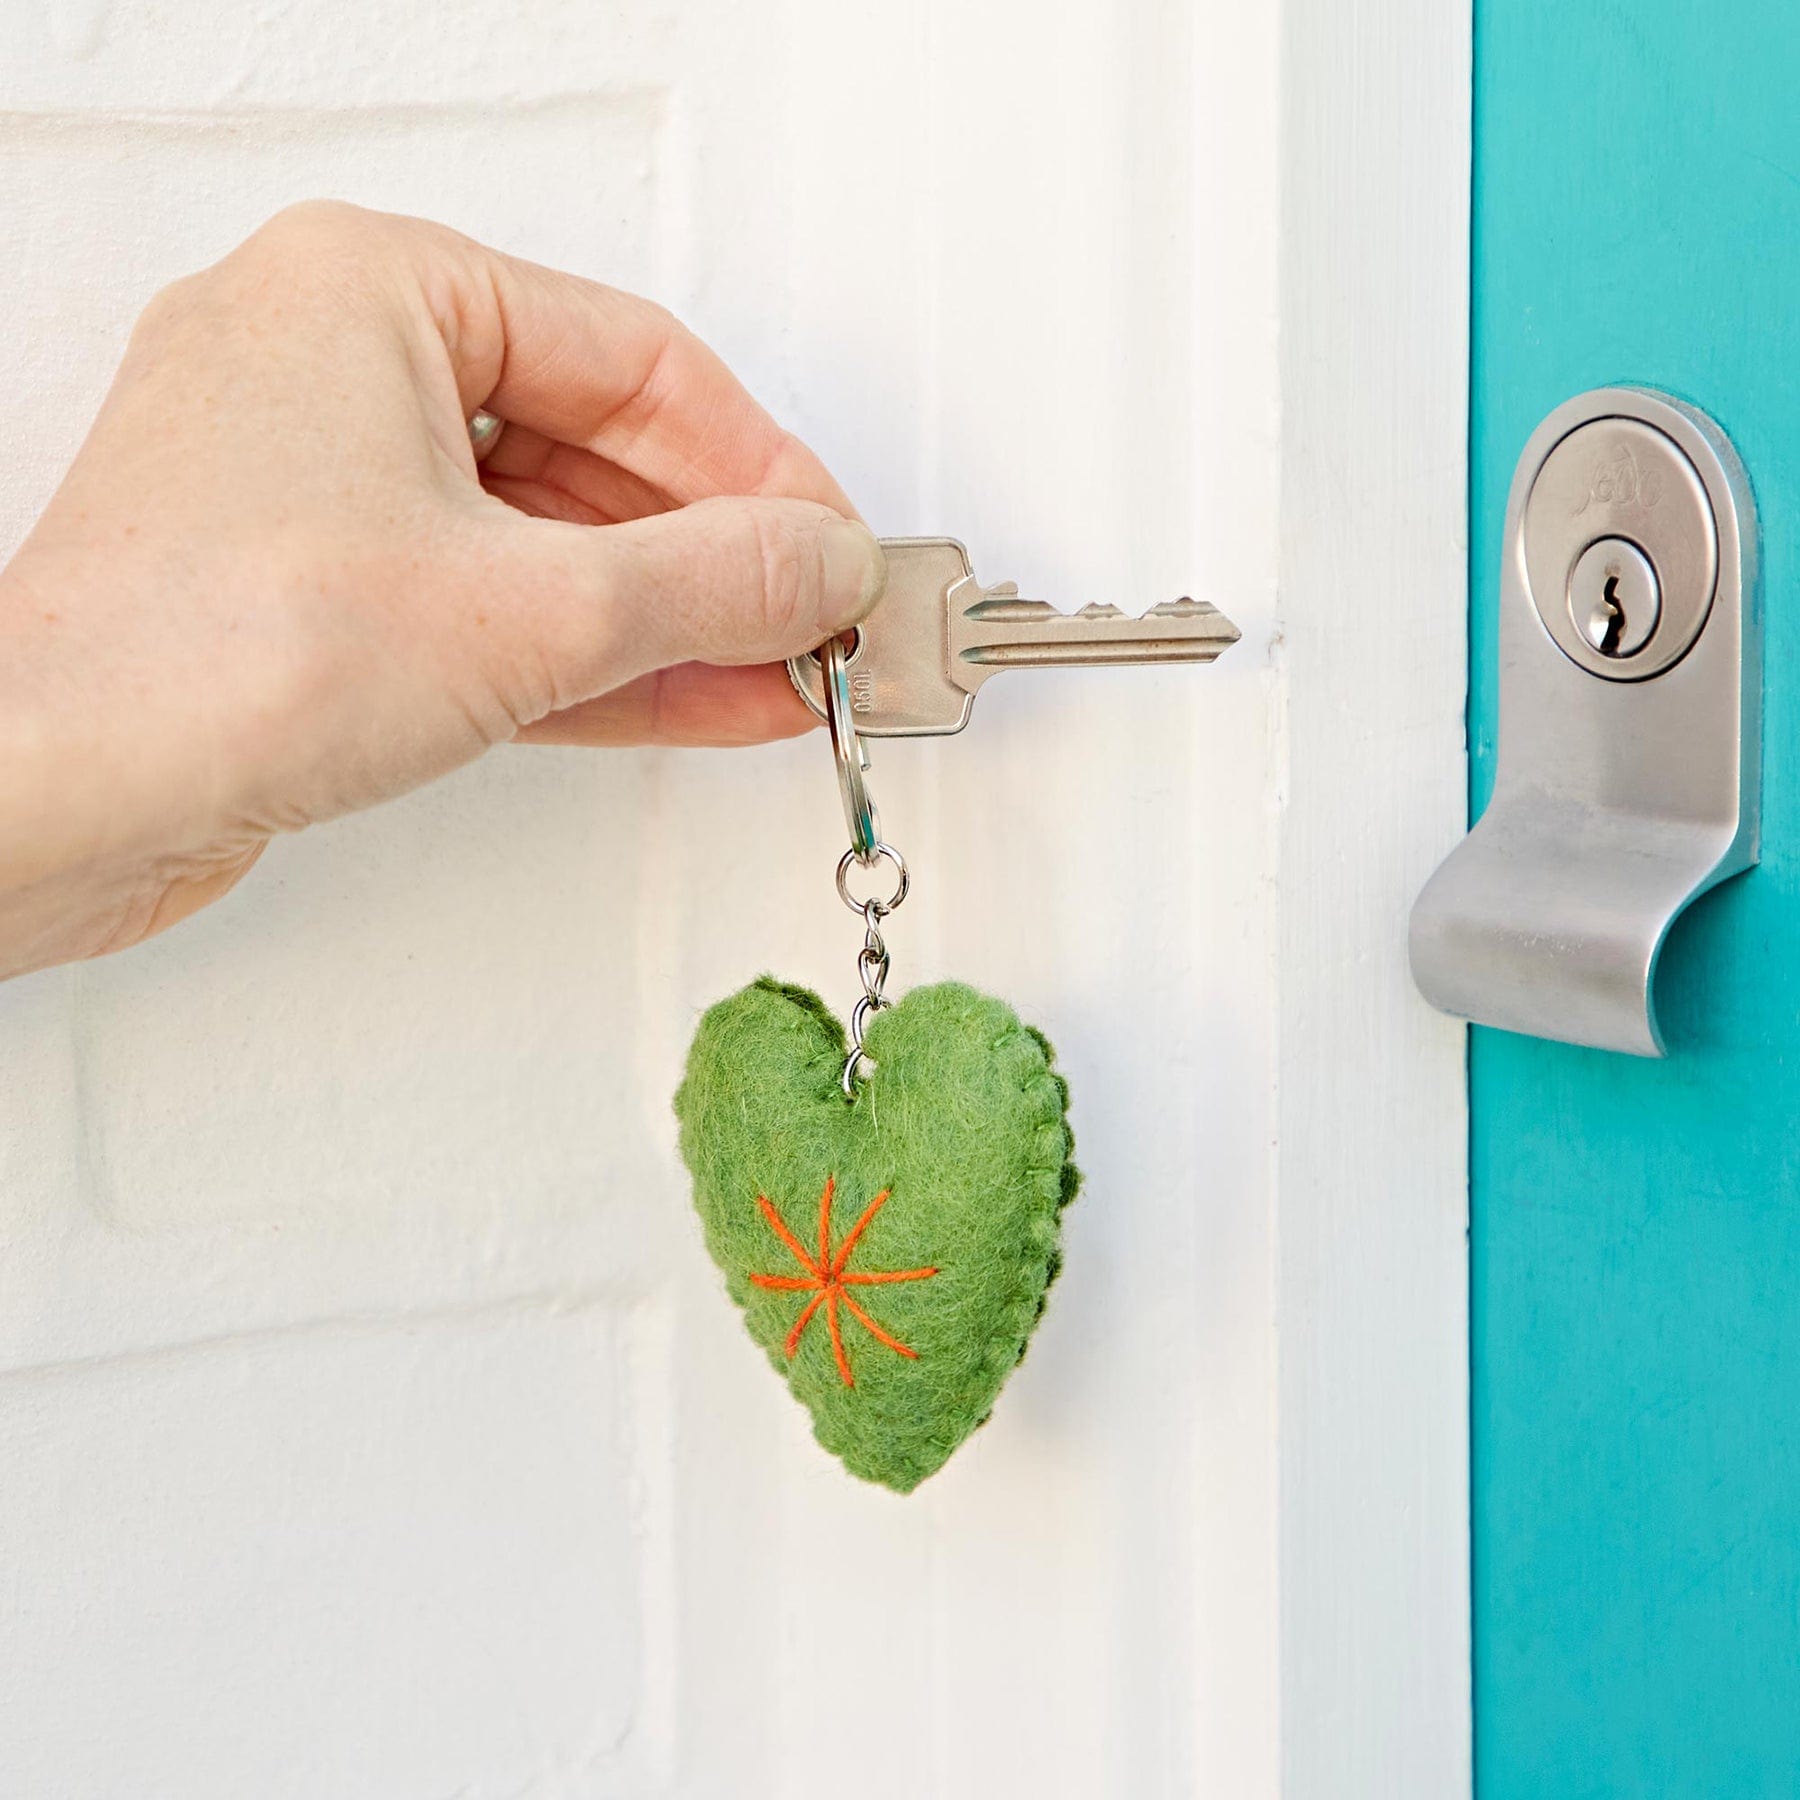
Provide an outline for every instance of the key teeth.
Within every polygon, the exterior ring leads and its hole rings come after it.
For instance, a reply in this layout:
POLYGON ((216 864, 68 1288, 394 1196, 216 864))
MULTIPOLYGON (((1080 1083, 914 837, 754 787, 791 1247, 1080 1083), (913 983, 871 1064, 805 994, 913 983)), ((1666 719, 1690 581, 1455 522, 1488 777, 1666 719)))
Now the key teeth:
POLYGON ((1190 620, 1212 617, 1233 631, 1233 642, 1237 631, 1213 605, 1185 596, 1152 607, 1142 615, 1128 615, 1118 606, 1108 603, 1091 603, 1070 614, 1047 602, 1017 598, 1016 583, 997 584, 962 612, 967 621, 1012 623, 1092 621, 1132 617, 1190 620))
POLYGON ((1200 602, 1187 595, 1172 602, 1165 602, 1151 609, 1145 617, 1162 617, 1180 619, 1195 619, 1206 617, 1214 618, 1222 630, 1230 633, 1229 642, 1236 642, 1241 635, 1234 623, 1209 602, 1200 602))
POLYGON ((1004 584, 1005 591, 999 588, 989 590, 986 596, 965 609, 963 616, 967 620, 1020 622, 1069 617, 1047 602, 1019 599, 1014 584, 1004 584))

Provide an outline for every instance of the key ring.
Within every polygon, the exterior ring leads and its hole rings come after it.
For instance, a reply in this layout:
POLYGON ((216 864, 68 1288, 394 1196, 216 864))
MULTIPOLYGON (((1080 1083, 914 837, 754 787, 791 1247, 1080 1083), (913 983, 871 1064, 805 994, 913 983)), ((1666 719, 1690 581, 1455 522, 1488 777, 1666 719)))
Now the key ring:
POLYGON ((842 639, 834 634, 818 652, 823 673, 827 720, 830 731, 852 852, 858 862, 866 866, 873 861, 880 841, 878 820, 865 778, 870 762, 854 723, 846 655, 842 639))
POLYGON ((478 407, 466 422, 472 451, 477 464, 483 462, 496 446, 505 427, 504 421, 484 408, 478 407))
POLYGON ((910 874, 901 852, 885 842, 878 842, 872 855, 866 859, 857 858, 853 850, 845 853, 837 866, 836 881, 838 893, 848 909, 863 916, 871 926, 898 909, 910 890, 910 874), (886 900, 874 897, 860 901, 851 894, 848 883, 850 869, 856 861, 866 868, 873 868, 885 858, 895 870, 896 884, 893 892, 886 900))

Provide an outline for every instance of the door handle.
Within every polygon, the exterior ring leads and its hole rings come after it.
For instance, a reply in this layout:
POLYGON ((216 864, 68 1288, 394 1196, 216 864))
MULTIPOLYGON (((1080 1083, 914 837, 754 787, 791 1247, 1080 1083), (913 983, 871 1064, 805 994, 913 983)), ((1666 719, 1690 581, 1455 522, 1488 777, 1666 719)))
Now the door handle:
POLYGON ((1585 393, 1556 408, 1533 433, 1515 470, 1506 515, 1500 586, 1498 763, 1493 796, 1480 820, 1431 877, 1412 909, 1409 952, 1416 986, 1440 1010, 1517 1032, 1645 1056, 1664 1055, 1652 988, 1657 960, 1671 922, 1699 894, 1758 860, 1761 648, 1754 506, 1746 474, 1721 429, 1695 407, 1642 388, 1606 388, 1585 393))

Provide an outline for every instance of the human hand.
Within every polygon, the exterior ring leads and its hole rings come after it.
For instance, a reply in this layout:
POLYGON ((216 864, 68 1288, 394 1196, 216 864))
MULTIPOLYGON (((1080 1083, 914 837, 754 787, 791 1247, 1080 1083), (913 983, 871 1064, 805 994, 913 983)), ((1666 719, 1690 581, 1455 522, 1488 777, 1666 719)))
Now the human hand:
POLYGON ((144 313, 86 445, 0 583, 0 976, 118 948, 161 930, 234 886, 271 837, 398 795, 506 742, 744 744, 791 735, 812 725, 780 662, 864 617, 886 582, 880 549, 816 457, 761 410, 715 356, 660 308, 628 295, 493 253, 444 228, 331 203, 284 212, 217 265, 167 288, 144 313), (481 406, 507 423, 478 471, 465 422, 481 406))

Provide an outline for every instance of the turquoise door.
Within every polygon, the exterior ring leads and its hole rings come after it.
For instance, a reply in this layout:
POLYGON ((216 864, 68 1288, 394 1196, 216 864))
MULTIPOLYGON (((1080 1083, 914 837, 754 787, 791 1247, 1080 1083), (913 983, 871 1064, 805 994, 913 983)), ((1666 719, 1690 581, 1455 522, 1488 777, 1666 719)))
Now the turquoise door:
POLYGON ((1533 427, 1556 402, 1604 383, 1643 383, 1692 400, 1723 425, 1748 467, 1761 521, 1766 638, 1762 864, 1700 902, 1675 928, 1658 987, 1670 1059, 1644 1062, 1476 1029, 1472 1033, 1473 1480, 1476 1769, 1481 1800, 1800 1796, 1800 559, 1800 4, 1777 0, 1476 0, 1471 500, 1473 806, 1479 812, 1493 778, 1499 540, 1513 464, 1533 427))

